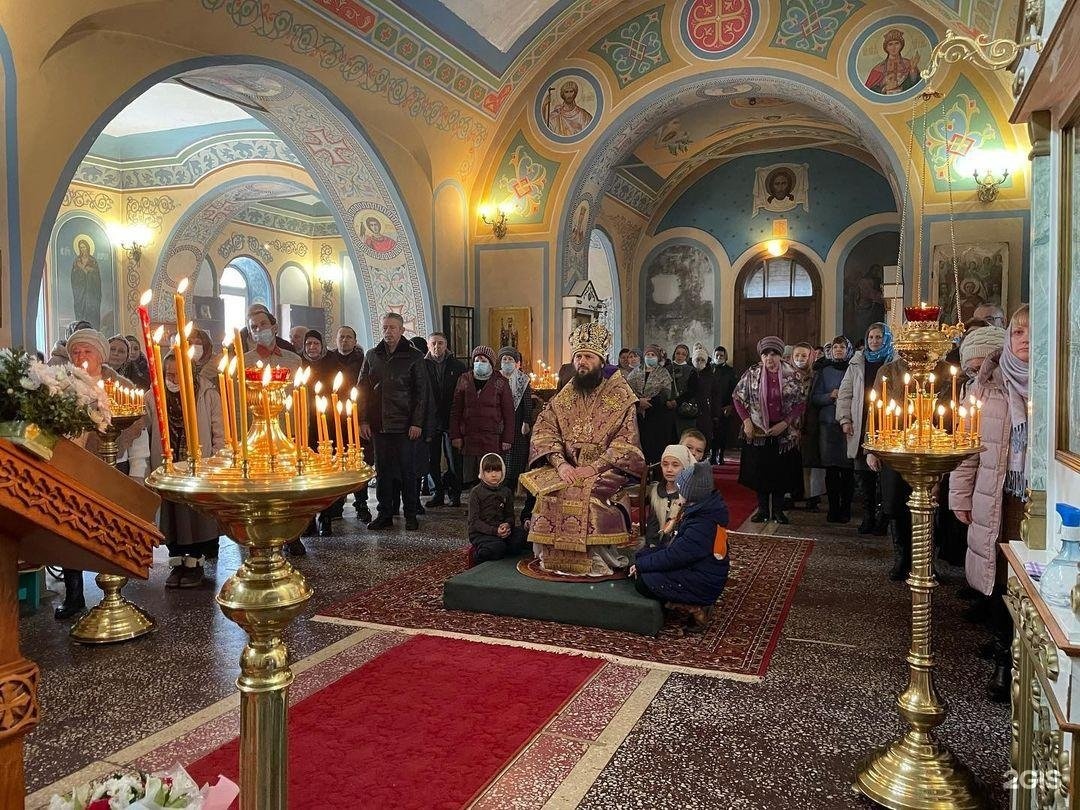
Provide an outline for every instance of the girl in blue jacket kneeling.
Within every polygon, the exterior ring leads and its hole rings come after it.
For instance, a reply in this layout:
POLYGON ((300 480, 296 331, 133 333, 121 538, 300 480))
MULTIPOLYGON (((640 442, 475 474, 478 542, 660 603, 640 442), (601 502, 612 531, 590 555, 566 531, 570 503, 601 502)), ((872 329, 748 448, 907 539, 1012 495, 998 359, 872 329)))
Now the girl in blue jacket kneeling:
POLYGON ((721 495, 713 489, 712 471, 709 464, 702 462, 682 471, 676 479, 676 485, 685 504, 678 518, 673 539, 668 546, 639 551, 630 572, 638 591, 646 597, 677 605, 689 613, 690 622, 687 630, 701 632, 707 623, 708 610, 723 593, 729 570, 726 528, 728 521, 728 509, 721 495))

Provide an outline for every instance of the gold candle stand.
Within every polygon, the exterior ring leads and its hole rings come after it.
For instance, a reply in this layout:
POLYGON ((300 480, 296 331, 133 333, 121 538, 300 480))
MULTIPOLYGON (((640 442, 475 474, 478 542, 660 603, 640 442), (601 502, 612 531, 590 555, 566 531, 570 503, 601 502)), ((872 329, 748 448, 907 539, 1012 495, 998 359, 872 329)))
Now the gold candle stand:
MULTIPOLYGON (((156 621, 145 611, 122 596, 121 592, 128 582, 128 576, 98 573, 95 578, 95 582, 104 594, 101 602, 78 619, 69 630, 70 638, 78 643, 91 645, 117 643, 136 639, 157 630, 156 621)), ((145 410, 132 408, 114 409, 110 425, 103 431, 99 431, 98 457, 107 464, 115 466, 118 453, 118 438, 121 433, 144 416, 145 410)))
POLYGON ((281 554, 281 546, 298 537, 316 512, 323 511, 339 497, 360 487, 375 475, 359 452, 344 454, 339 458, 323 457, 304 447, 297 448, 277 424, 286 385, 278 382, 254 386, 248 380, 249 404, 253 422, 245 439, 248 461, 245 465, 228 450, 201 462, 194 474, 187 462, 159 468, 147 478, 147 485, 163 496, 215 516, 228 536, 248 551, 242 564, 221 588, 217 601, 224 615, 244 629, 249 638, 240 657, 240 797, 240 810, 284 810, 288 805, 287 715, 289 686, 294 681, 282 635, 313 593, 306 580, 281 554), (268 424, 262 396, 270 396, 270 419, 268 424))

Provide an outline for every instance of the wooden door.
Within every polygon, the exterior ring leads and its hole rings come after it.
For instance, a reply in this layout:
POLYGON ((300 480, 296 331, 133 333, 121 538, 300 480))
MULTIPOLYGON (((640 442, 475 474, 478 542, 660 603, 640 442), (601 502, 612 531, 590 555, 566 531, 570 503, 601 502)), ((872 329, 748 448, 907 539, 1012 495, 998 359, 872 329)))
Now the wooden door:
POLYGON ((735 307, 735 342, 732 364, 740 372, 758 361, 757 342, 766 335, 777 335, 788 345, 804 341, 815 345, 820 344, 820 285, 818 271, 805 255, 793 251, 778 259, 764 254, 747 263, 737 276, 735 307))

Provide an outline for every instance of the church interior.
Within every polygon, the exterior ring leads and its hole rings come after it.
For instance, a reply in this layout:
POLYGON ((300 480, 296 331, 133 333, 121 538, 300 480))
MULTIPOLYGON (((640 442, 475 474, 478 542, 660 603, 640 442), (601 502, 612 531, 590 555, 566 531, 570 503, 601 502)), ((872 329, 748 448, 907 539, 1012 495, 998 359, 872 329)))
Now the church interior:
POLYGON ((0 402, 0 734, 0 807, 105 810, 79 790, 123 773, 187 773, 204 792, 184 808, 1075 808, 1080 797, 1080 474, 1080 222, 1080 3, 1073 0, 165 0, 0 0, 0 213, 0 402), (19 407, 57 364, 112 409, 112 429, 88 420, 42 451, 19 407), (675 556, 705 513, 693 484, 704 466, 725 518, 707 525, 716 591, 700 602, 664 591, 675 556), (793 486, 771 490, 749 466, 778 464, 801 451, 793 486), (665 478, 670 449, 704 424, 703 452, 665 478), (198 551, 177 550, 176 537, 207 518, 215 528, 198 551), (496 492, 508 491, 506 528, 476 515, 496 492), (656 517, 657 492, 682 505, 670 524, 656 517), (310 392, 296 367, 327 368, 341 360, 310 392), (390 427, 400 390, 413 417, 390 427), (439 389, 456 359, 464 386, 439 389), (804 387, 789 411, 786 385, 804 387))

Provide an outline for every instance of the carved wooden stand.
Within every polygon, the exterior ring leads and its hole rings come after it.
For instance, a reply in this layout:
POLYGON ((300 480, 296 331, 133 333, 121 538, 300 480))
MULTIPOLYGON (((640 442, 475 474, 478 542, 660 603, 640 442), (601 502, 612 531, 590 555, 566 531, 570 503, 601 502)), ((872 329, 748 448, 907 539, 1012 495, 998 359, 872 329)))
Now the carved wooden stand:
POLYGON ((45 462, 0 438, 0 808, 21 807, 24 801, 23 736, 40 720, 37 696, 39 668, 20 654, 18 635, 17 564, 19 560, 147 578, 153 549, 163 538, 151 521, 159 503, 157 496, 80 448, 64 440, 58 444, 51 462, 45 462))

